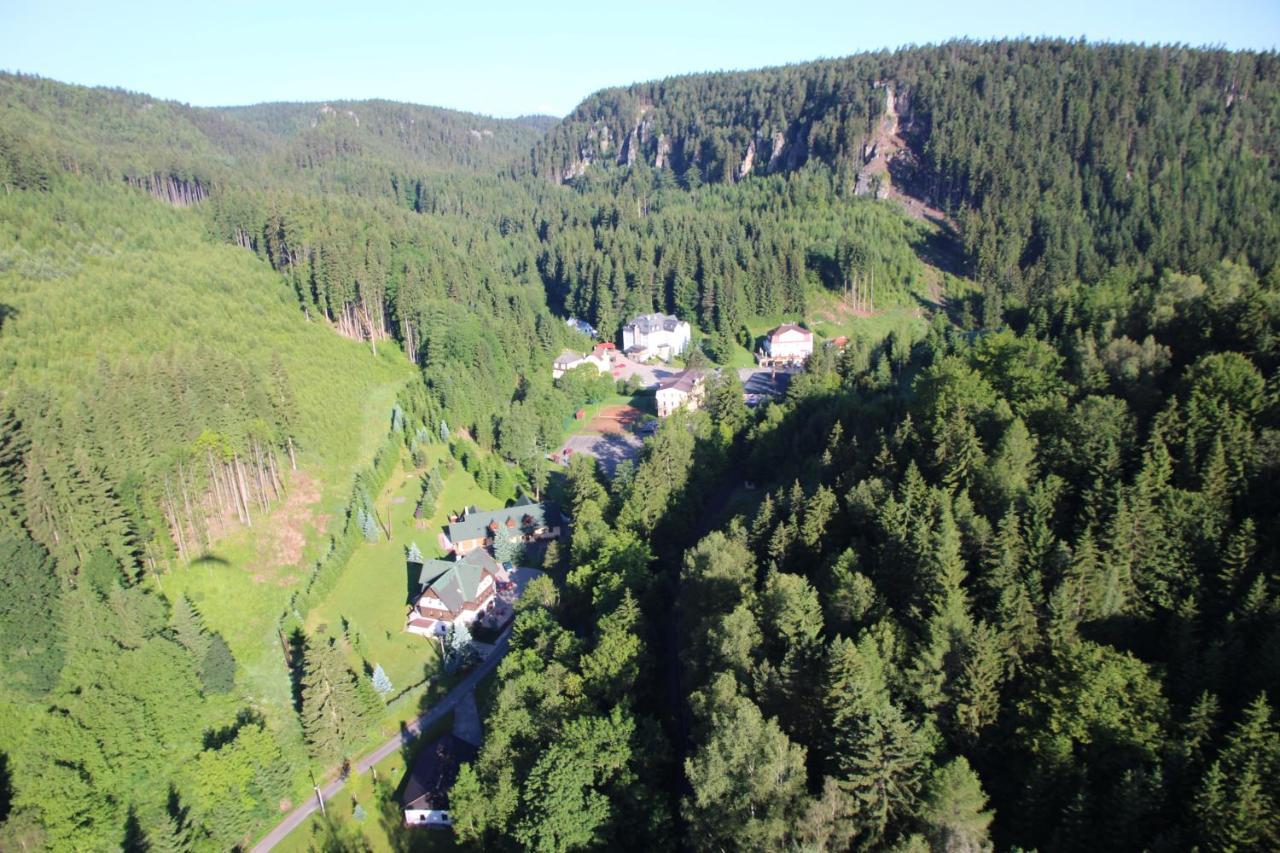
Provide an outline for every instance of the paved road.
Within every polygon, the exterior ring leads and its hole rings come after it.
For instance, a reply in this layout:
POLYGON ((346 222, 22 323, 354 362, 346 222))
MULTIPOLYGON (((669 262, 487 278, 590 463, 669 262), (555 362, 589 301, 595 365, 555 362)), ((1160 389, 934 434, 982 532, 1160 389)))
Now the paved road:
MULTIPOLYGON (((466 696, 470 695, 482 679, 495 669, 507 651, 511 628, 509 626, 496 641, 493 652, 432 708, 406 725, 402 731, 354 764, 353 772, 364 773, 376 764, 414 740, 424 731, 433 726, 446 715, 466 696)), ((315 797, 310 795, 304 803, 292 812, 252 848, 252 853, 267 853, 319 809, 315 797)), ((327 802, 343 788, 344 781, 339 779, 321 788, 322 796, 327 802)))

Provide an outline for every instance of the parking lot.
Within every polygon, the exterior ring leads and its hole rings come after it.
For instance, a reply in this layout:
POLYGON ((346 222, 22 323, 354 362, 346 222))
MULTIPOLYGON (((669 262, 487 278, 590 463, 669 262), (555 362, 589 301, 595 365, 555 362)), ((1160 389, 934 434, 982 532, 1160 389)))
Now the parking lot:
POLYGON ((624 461, 637 459, 643 446, 642 440, 636 435, 626 432, 612 432, 607 434, 585 433, 571 436, 553 456, 554 460, 567 464, 568 458, 578 454, 584 454, 596 458, 608 477, 613 477, 619 464, 624 461))

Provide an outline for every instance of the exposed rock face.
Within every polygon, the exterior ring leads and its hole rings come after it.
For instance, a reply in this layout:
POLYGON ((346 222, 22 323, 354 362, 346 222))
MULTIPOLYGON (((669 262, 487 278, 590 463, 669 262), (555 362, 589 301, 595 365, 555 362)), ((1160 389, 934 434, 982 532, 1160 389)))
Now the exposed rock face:
POLYGON ((596 140, 599 150, 602 155, 608 155, 612 142, 610 131, 608 126, 602 122, 597 122, 589 135, 591 139, 596 140))
POLYGON ((630 166, 634 163, 638 155, 638 149, 640 144, 639 133, 640 127, 638 122, 632 129, 623 145, 619 155, 618 162, 623 165, 630 166))
POLYGON ((579 177, 584 174, 593 161, 588 151, 584 148, 580 153, 579 158, 574 161, 565 172, 561 180, 566 181, 579 177))
POLYGON ((737 180, 741 180, 750 174, 754 165, 756 150, 756 143, 754 137, 749 143, 742 161, 737 171, 737 180))
POLYGON ((785 147, 785 137, 782 131, 775 131, 772 138, 772 145, 767 168, 768 172, 776 172, 779 166, 785 147))
POLYGON ((665 133, 660 133, 658 137, 654 166, 657 169, 666 168, 669 164, 671 149, 670 141, 665 133))

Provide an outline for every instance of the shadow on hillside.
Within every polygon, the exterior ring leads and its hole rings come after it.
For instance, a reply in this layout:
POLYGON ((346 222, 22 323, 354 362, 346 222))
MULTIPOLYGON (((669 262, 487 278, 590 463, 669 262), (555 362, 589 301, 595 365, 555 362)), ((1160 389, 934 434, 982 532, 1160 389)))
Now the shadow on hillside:
POLYGON ((214 565, 229 566, 230 564, 228 560, 212 552, 205 552, 192 561, 192 566, 201 565, 214 565))
POLYGON ((18 310, 14 307, 8 304, 0 303, 0 332, 2 332, 8 320, 18 315, 18 310))
POLYGON ((921 261, 944 272, 958 277, 966 275, 966 263, 962 246, 958 237, 947 223, 934 221, 936 227, 920 239, 911 241, 911 247, 921 261))

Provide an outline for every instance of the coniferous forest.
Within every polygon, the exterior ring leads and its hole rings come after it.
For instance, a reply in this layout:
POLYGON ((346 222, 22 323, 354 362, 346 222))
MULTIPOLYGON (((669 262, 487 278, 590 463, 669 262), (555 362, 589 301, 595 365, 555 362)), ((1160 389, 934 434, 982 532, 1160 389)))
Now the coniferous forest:
MULTIPOLYGON (((572 521, 523 597, 484 709, 484 745, 450 792, 456 844, 470 850, 1276 850, 1280 844, 1280 58, 1276 54, 1046 40, 947 43, 755 71, 679 77, 594 93, 566 118, 499 119, 379 100, 201 109, 129 92, 0 73, 0 850, 246 850, 369 740, 394 689, 381 665, 359 672, 361 633, 402 632, 403 623, 310 627, 309 610, 336 585, 353 551, 384 535, 376 499, 397 466, 422 469, 421 509, 434 513, 456 468, 498 501, 548 490, 572 521), (689 363, 710 368, 752 351, 758 327, 826 317, 858 287, 847 344, 817 348, 781 399, 748 409, 735 372, 711 377, 702 409, 671 415, 611 479, 580 453, 562 467, 548 461, 577 409, 616 390, 549 367, 561 350, 591 347, 564 319, 582 317, 610 341, 633 315, 665 311, 691 322, 699 345, 689 363), (188 597, 186 573, 260 572, 215 556, 231 537, 261 537, 309 489, 325 523, 269 582, 279 599, 261 623, 222 617, 249 604, 188 597)), ((325 849, 372 849, 357 827, 334 828, 325 849)))

